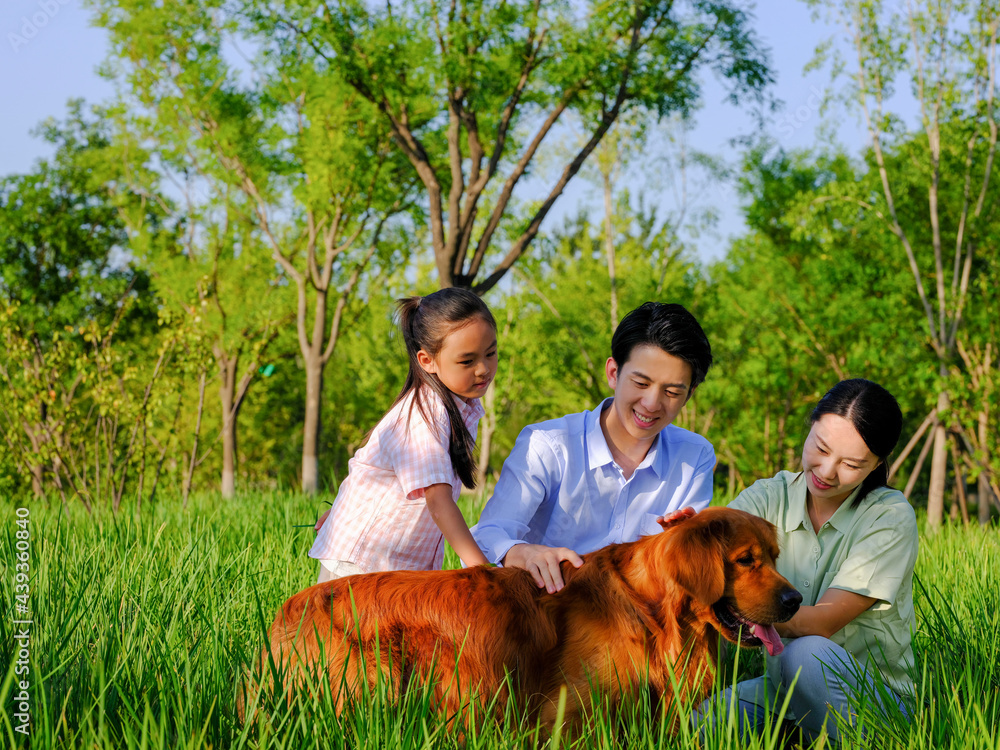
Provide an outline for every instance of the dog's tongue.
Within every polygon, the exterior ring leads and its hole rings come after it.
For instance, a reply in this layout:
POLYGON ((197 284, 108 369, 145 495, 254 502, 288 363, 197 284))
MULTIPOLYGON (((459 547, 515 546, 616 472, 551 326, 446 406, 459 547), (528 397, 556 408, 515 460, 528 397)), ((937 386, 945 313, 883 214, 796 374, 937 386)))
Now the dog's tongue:
POLYGON ((767 651, 770 656, 775 656, 779 654, 784 650, 784 646, 779 635, 776 630, 772 625, 763 625, 755 623, 752 627, 752 634, 762 641, 767 651))

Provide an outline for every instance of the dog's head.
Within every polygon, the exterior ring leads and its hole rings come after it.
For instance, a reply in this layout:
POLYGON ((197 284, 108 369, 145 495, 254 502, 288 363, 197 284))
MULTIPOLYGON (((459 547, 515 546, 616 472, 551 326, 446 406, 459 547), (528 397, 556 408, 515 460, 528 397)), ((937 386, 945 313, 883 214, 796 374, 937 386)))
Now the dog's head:
POLYGON ((777 571, 775 564, 779 551, 774 525, 760 518, 739 510, 724 508, 709 508, 665 531, 665 549, 661 561, 668 576, 698 603, 702 618, 718 630, 727 640, 748 647, 765 646, 771 655, 781 652, 783 645, 772 624, 787 621, 796 613, 802 600, 801 594, 777 571))

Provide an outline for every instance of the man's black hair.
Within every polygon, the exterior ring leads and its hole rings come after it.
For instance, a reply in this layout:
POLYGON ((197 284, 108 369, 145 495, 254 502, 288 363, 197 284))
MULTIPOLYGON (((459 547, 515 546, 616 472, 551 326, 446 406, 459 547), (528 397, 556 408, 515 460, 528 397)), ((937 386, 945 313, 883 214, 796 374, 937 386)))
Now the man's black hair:
POLYGON ((652 345, 688 363, 692 372, 692 380, 690 386, 692 390, 703 382, 712 363, 711 348, 707 337, 695 317, 682 305, 674 303, 668 304, 650 301, 631 311, 620 322, 612 338, 611 354, 619 368, 623 367, 636 346, 652 345))

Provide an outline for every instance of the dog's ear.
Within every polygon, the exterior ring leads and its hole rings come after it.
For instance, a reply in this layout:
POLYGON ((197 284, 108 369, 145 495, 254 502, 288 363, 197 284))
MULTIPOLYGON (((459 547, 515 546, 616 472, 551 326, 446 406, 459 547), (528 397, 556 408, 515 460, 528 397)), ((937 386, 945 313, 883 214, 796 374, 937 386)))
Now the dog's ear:
POLYGON ((725 588, 725 564, 723 552, 724 541, 728 534, 728 527, 722 519, 705 520, 696 517, 674 528, 667 550, 667 572, 676 582, 702 605, 709 606, 722 598, 725 588))

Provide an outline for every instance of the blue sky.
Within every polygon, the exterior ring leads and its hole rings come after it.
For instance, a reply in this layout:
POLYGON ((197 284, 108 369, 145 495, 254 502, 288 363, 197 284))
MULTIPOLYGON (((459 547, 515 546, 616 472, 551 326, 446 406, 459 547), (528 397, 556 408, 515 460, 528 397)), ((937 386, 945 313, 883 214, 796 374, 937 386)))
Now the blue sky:
MULTIPOLYGON (((45 117, 64 117, 67 99, 81 97, 92 103, 112 97, 112 87, 98 76, 95 70, 107 52, 104 31, 89 27, 89 14, 79 0, 5 0, 0 8, 0 115, 0 175, 27 171, 35 160, 51 153, 47 145, 29 133, 45 117)), ((759 3, 755 11, 757 31, 770 50, 777 83, 772 93, 785 104, 766 128, 770 134, 788 148, 814 145, 822 119, 819 110, 820 95, 830 82, 827 71, 802 72, 817 45, 838 30, 810 18, 810 12, 802 2, 786 0, 759 3)), ((690 147, 715 155, 735 165, 741 152, 730 140, 753 131, 752 118, 725 102, 723 89, 711 80, 705 82, 705 100, 690 138, 690 147)), ((721 217, 716 232, 696 240, 697 252, 705 260, 723 256, 730 237, 743 231, 737 196, 731 184, 710 184, 698 202, 715 208, 721 217)), ((867 141, 856 115, 840 112, 835 113, 837 140, 857 154, 867 141)), ((589 190, 579 184, 563 195, 554 219, 594 199, 589 190)))

